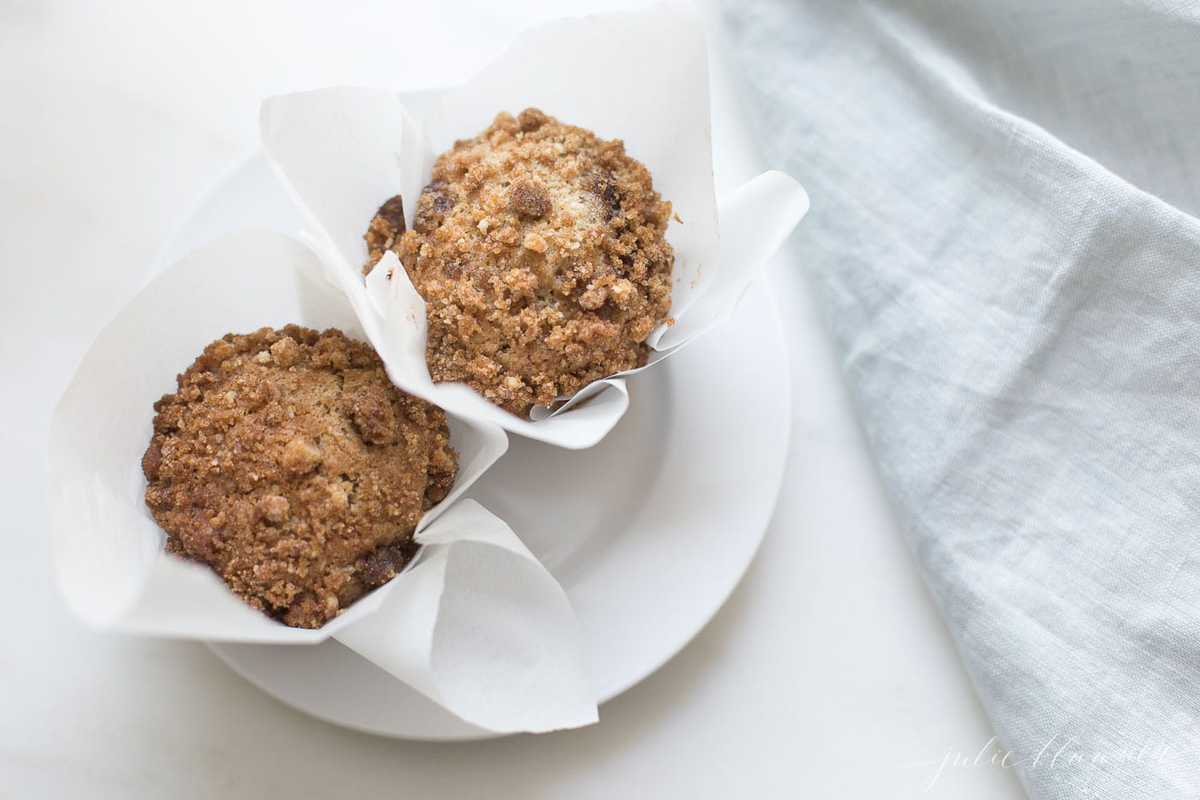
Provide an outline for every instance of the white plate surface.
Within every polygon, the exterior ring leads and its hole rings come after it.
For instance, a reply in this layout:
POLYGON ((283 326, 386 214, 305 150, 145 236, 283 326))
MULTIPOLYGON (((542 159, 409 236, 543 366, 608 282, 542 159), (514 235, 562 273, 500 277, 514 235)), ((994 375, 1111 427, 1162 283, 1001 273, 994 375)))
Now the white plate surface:
MULTIPOLYGON (((609 700, 653 673, 691 640, 723 604, 751 562, 769 521, 779 491, 789 441, 790 399, 785 346, 768 288, 761 283, 749 291, 734 318, 661 365, 630 380, 630 411, 605 440, 588 451, 568 451, 513 436, 509 452, 469 493, 510 524, 567 590, 587 637, 595 682, 602 700, 609 700)), ((330 722, 378 735, 421 740, 481 739, 484 735, 333 640, 317 646, 211 645, 232 669, 282 702, 330 722)), ((301 220, 260 154, 237 166, 220 179, 171 239, 157 269, 216 237, 251 226, 295 235, 301 220)))

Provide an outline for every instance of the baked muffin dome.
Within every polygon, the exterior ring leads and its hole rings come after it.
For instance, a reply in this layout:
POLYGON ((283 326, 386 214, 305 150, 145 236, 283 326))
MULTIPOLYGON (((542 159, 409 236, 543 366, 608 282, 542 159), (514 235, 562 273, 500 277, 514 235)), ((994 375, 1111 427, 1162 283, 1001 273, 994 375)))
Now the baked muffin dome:
POLYGON ((648 169, 626 154, 621 140, 604 141, 585 129, 562 123, 531 107, 514 116, 503 112, 477 137, 460 141, 436 160, 431 181, 417 200, 413 230, 405 231, 400 197, 387 201, 372 221, 366 236, 372 265, 388 248, 396 251, 427 306, 428 330, 427 362, 434 381, 464 381, 500 407, 525 417, 532 407, 572 394, 593 381, 646 363, 648 334, 669 319, 674 252, 664 238, 672 208, 654 189, 648 169))
POLYGON ((333 329, 321 333, 294 325, 277 331, 266 327, 248 335, 229 334, 210 345, 178 379, 178 390, 155 403, 154 434, 142 462, 147 507, 167 535, 167 550, 209 565, 245 602, 294 627, 318 628, 366 592, 392 578, 417 551, 411 536, 423 513, 447 495, 458 471, 444 412, 393 387, 374 349, 333 329))

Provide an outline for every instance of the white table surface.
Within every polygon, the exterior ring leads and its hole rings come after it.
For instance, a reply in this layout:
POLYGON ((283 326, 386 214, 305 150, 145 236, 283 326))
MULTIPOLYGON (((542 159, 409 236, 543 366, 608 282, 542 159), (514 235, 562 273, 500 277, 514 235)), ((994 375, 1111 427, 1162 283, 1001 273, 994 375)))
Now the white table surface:
MULTIPOLYGON (((0 653, 0 797, 435 797, 664 797, 1013 798, 1023 796, 1013 773, 989 763, 991 730, 893 521, 848 407, 828 343, 798 267, 779 259, 771 274, 793 348, 794 432, 785 489, 759 558, 726 607, 691 646, 652 678, 602 708, 600 724, 584 731, 457 745, 411 744, 343 731, 290 710, 243 682, 200 645, 113 637, 91 633, 66 613, 52 582, 46 538, 45 439, 52 406, 93 335, 138 287, 179 217, 227 164, 255 147, 258 97, 330 84, 414 85, 455 82, 501 48, 515 30, 564 8, 530 3, 398 4, 83 2, 8 0, 0 4, 0 180, 0 388, 0 484, 4 506, 0 598, 12 629, 0 653)), ((717 37, 714 41, 714 113, 719 187, 737 183, 761 167, 738 117, 717 37)))

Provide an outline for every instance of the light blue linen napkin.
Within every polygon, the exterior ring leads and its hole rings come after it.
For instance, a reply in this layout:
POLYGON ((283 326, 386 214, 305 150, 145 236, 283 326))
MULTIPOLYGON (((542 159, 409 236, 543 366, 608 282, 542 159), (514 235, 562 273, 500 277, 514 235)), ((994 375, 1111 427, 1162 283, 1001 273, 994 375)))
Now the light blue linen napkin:
POLYGON ((1033 798, 1200 798, 1200 238, 1200 59, 1200 11, 1195 3, 1002 0, 988 3, 922 2, 902 4, 792 0, 746 4, 727 0, 723 15, 750 114, 769 158, 810 187, 812 211, 793 247, 822 300, 862 425, 924 573, 1001 740, 1033 798))

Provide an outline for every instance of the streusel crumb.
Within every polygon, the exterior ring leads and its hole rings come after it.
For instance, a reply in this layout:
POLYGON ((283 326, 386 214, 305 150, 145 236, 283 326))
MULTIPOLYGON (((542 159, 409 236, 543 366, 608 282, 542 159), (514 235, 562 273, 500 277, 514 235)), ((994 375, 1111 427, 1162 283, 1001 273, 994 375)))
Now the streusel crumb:
POLYGON ((207 564, 246 602, 293 627, 318 628, 371 589, 393 578, 416 553, 412 534, 423 512, 447 496, 457 473, 457 457, 450 445, 445 413, 393 387, 375 350, 335 330, 317 331, 291 325, 277 331, 266 327, 248 335, 229 334, 211 344, 177 380, 178 390, 156 402, 152 439, 141 464, 148 483, 144 498, 158 524, 167 532, 167 550, 207 564))
POLYGON ((365 235, 370 256, 366 271, 389 249, 396 251, 427 307, 428 329, 427 362, 434 381, 462 381, 514 414, 526 417, 532 407, 572 394, 593 381, 646 363, 648 334, 668 320, 674 252, 664 238, 672 207, 654 191, 649 170, 626 154, 621 140, 604 141, 588 130, 564 124, 531 107, 515 117, 503 112, 476 138, 459 141, 435 162, 431 181, 417 200, 413 229, 406 231, 399 196, 384 203, 365 235))

